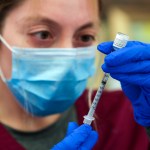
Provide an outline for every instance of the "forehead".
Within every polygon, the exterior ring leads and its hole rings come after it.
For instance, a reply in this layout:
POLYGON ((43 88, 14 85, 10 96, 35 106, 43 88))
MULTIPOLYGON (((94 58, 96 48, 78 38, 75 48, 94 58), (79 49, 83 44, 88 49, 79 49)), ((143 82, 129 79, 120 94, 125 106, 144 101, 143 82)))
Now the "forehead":
POLYGON ((18 21, 27 17, 44 17, 49 18, 54 21, 63 23, 68 21, 69 22, 74 22, 79 23, 85 21, 93 21, 98 20, 98 0, 24 0, 24 2, 19 6, 12 11, 10 15, 12 18, 13 19, 18 20, 18 21))

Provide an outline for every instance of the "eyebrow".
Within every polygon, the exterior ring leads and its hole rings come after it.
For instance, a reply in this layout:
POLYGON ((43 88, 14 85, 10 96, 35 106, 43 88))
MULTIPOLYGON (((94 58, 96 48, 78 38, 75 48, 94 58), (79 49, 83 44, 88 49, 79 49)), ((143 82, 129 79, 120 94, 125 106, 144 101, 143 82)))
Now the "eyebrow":
MULTIPOLYGON (((38 17, 33 17, 23 18, 19 21, 22 23, 25 22, 24 25, 25 25, 29 23, 41 23, 39 22, 54 26, 55 28, 56 26, 61 28, 61 26, 56 22, 55 21, 45 17, 36 16, 38 17)), ((95 26, 93 22, 89 22, 85 24, 77 29, 76 32, 78 32, 87 28, 91 28, 95 27, 95 26)))
POLYGON ((78 27, 80 28, 76 30, 79 31, 83 30, 87 28, 91 28, 94 27, 94 23, 90 22, 86 24, 80 27, 78 27))
POLYGON ((41 17, 37 16, 38 17, 33 17, 23 18, 19 21, 21 22, 25 25, 29 24, 30 23, 44 23, 49 25, 50 24, 54 26, 57 26, 55 25, 60 26, 58 23, 48 18, 41 17))

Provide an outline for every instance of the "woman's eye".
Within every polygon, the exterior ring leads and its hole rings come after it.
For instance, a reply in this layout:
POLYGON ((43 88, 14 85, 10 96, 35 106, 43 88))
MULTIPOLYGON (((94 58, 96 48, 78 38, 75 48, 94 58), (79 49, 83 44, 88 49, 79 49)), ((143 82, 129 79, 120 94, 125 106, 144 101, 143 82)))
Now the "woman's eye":
POLYGON ((83 42, 90 42, 95 41, 95 37, 91 35, 84 35, 80 37, 80 40, 83 42))
POLYGON ((77 37, 74 41, 74 45, 77 47, 81 47, 90 46, 94 44, 96 40, 96 36, 91 34, 92 35, 88 34, 83 34, 85 35, 81 34, 83 35, 77 36, 77 37))
POLYGON ((45 40, 51 38, 51 36, 49 32, 47 31, 39 31, 41 32, 34 33, 34 36, 42 40, 45 40))
POLYGON ((28 40, 33 47, 49 47, 53 44, 55 39, 55 35, 51 32, 47 31, 34 31, 36 32, 29 33, 28 40))

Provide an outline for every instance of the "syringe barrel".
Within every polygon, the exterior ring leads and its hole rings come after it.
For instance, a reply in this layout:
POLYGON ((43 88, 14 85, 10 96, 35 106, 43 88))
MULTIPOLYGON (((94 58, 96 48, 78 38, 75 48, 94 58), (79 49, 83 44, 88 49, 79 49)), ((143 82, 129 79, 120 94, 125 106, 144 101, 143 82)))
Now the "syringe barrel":
POLYGON ((107 73, 105 73, 101 83, 97 91, 91 106, 89 112, 88 111, 88 116, 94 117, 93 116, 93 115, 97 106, 98 102, 100 99, 104 88, 106 84, 109 77, 109 74, 107 73))
MULTIPOLYGON (((106 84, 109 77, 109 74, 107 73, 106 72, 103 78, 99 88, 93 101, 89 111, 88 114, 89 115, 84 116, 84 120, 83 123, 88 124, 90 125, 94 119, 94 117, 93 116, 96 109, 98 103, 100 99, 104 88, 106 84)), ((125 47, 129 39, 129 36, 120 32, 118 32, 114 41, 113 45, 113 49, 116 50, 120 49, 121 48, 125 47)))

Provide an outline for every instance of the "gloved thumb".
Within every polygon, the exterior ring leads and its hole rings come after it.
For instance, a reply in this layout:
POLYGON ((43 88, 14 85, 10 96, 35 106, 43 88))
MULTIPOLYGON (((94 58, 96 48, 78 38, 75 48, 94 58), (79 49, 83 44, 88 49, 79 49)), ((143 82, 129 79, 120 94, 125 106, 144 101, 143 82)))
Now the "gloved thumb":
POLYGON ((76 150, 80 148, 81 150, 82 145, 88 137, 90 134, 92 130, 91 126, 84 124, 82 125, 76 129, 70 134, 61 142, 57 144, 57 145, 53 148, 57 150, 58 149, 67 150, 65 149, 72 150, 76 150))
POLYGON ((125 94, 129 99, 133 105, 137 102, 136 101, 140 95, 141 94, 141 90, 140 87, 139 87, 136 85, 123 82, 121 82, 121 86, 123 91, 124 91, 125 94))
POLYGON ((75 122, 69 122, 67 130, 66 136, 72 133, 78 126, 79 125, 75 122))
POLYGON ((91 133, 83 144, 82 147, 82 149, 80 150, 91 150, 97 141, 98 139, 98 133, 96 131, 92 131, 91 133))

